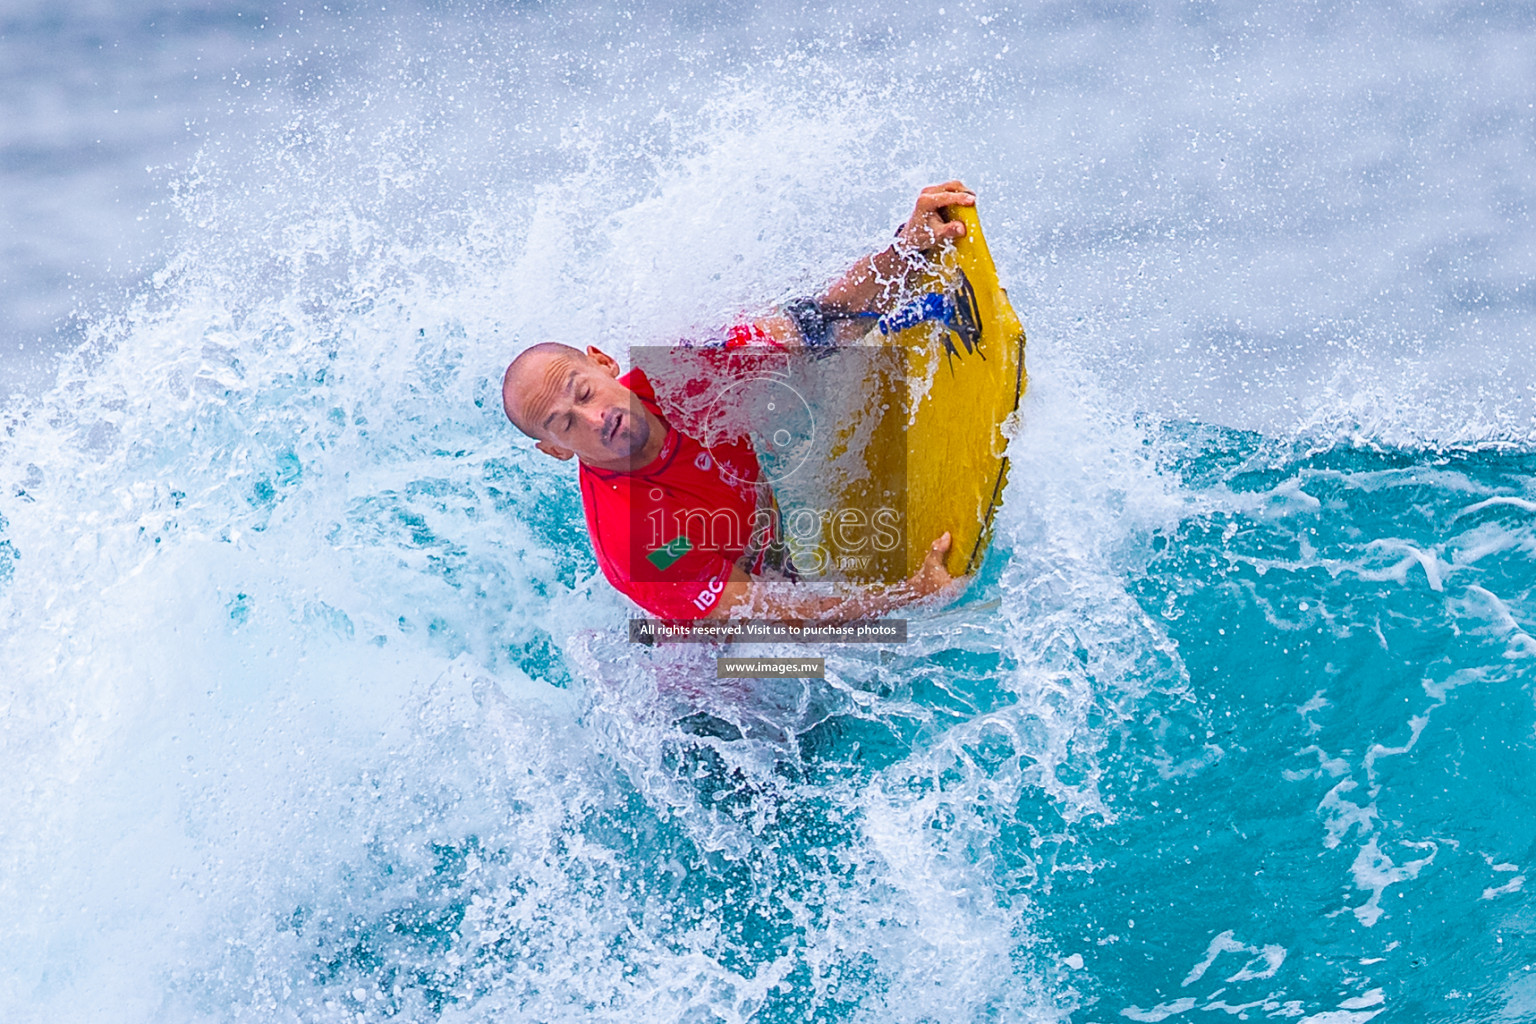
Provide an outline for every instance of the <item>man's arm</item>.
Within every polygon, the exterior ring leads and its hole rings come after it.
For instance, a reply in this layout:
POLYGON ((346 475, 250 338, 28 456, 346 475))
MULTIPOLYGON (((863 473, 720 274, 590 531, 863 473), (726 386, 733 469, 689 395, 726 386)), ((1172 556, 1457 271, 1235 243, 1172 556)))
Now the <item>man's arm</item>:
POLYGON ((922 270, 941 243, 964 236, 965 226, 959 221, 945 221, 941 211, 946 206, 974 206, 976 195, 957 180, 923 189, 909 218, 898 231, 895 243, 878 252, 862 258, 814 299, 800 299, 753 321, 752 325, 781 347, 815 346, 822 341, 820 328, 842 319, 879 314, 893 307, 910 289, 913 276, 922 270), (819 335, 809 339, 807 332, 819 335))
POLYGON ((964 223, 944 220, 941 210, 947 206, 974 206, 975 194, 957 180, 923 189, 907 222, 899 229, 895 243, 858 261, 814 299, 800 299, 754 321, 754 326, 782 347, 818 346, 828 340, 831 328, 838 320, 875 315, 889 310, 911 290, 914 276, 924 270, 940 244, 964 236, 964 223))
POLYGON ((852 315, 881 311, 891 305, 907 288, 913 275, 943 242, 964 236, 964 223, 944 220, 941 210, 947 206, 975 206, 975 195, 958 180, 923 188, 908 220, 898 232, 896 242, 881 251, 862 258, 841 277, 830 285, 817 301, 829 315, 852 315))
POLYGON ((804 584, 758 581, 736 566, 717 601, 706 618, 714 620, 747 617, 793 622, 843 622, 880 617, 906 605, 941 592, 955 581, 943 563, 951 544, 950 534, 946 532, 931 545, 922 565, 909 579, 898 584, 883 586, 849 586, 840 593, 817 593, 804 584))

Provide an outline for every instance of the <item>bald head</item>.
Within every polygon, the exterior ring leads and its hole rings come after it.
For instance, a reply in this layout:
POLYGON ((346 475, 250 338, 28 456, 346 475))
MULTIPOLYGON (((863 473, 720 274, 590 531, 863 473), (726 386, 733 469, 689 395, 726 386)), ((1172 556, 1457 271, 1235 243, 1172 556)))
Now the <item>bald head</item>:
POLYGON ((539 439, 538 424, 529 422, 525 411, 523 399, 531 387, 535 386, 552 360, 558 360, 581 364, 589 361, 587 355, 571 346, 555 342, 543 342, 531 346, 515 357, 505 372, 502 390, 504 410, 509 420, 527 436, 539 439))
POLYGON ((562 461, 578 456, 583 464, 602 469, 628 471, 654 458, 666 435, 665 424, 643 404, 635 392, 619 380, 620 366, 612 357, 590 345, 584 353, 564 344, 540 343, 522 352, 509 366, 503 381, 503 408, 512 424, 538 442, 537 449, 562 461))

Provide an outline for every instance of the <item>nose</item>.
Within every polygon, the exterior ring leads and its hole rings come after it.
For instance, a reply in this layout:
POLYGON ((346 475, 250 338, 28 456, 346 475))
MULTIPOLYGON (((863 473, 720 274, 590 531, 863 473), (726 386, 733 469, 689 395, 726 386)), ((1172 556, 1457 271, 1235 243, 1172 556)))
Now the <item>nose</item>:
POLYGON ((600 433, 603 429, 606 417, 606 410, 593 403, 588 405, 581 410, 581 418, 589 428, 600 433))

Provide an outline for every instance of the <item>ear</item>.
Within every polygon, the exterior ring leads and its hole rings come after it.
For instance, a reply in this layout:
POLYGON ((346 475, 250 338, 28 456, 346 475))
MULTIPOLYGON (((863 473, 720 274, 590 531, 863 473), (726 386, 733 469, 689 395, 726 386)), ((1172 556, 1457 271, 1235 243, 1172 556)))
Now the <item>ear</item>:
POLYGON ((547 455, 562 461, 567 461, 574 456, 575 452, 545 440, 541 440, 536 443, 536 448, 547 455))
POLYGON ((588 358, 610 376, 616 378, 620 375, 620 366, 612 357, 593 346, 587 346, 586 353, 588 358))

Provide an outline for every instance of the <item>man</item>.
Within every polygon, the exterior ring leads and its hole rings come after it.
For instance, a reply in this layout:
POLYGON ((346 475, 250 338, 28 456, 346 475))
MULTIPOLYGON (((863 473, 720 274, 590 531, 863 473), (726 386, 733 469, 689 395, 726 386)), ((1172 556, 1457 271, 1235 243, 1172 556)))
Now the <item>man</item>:
MULTIPOLYGON (((621 377, 619 363, 601 350, 543 343, 522 352, 507 369, 503 383, 504 410, 512 423, 538 442, 537 449, 560 460, 578 459, 585 517, 601 569, 612 584, 651 614, 670 620, 748 616, 791 621, 845 620, 874 617, 942 591, 953 582, 943 563, 951 535, 936 538, 919 570, 901 584, 827 592, 793 584, 793 569, 776 571, 773 554, 781 548, 771 490, 750 442, 743 439, 706 446, 675 428, 659 406, 651 383, 638 368, 621 377)), ((943 207, 974 205, 974 195, 958 181, 924 188, 894 244, 859 261, 815 300, 800 300, 765 318, 732 328, 724 347, 815 348, 832 344, 844 322, 880 314, 905 295, 914 276, 945 242, 964 235, 964 225, 942 218, 943 207)))

